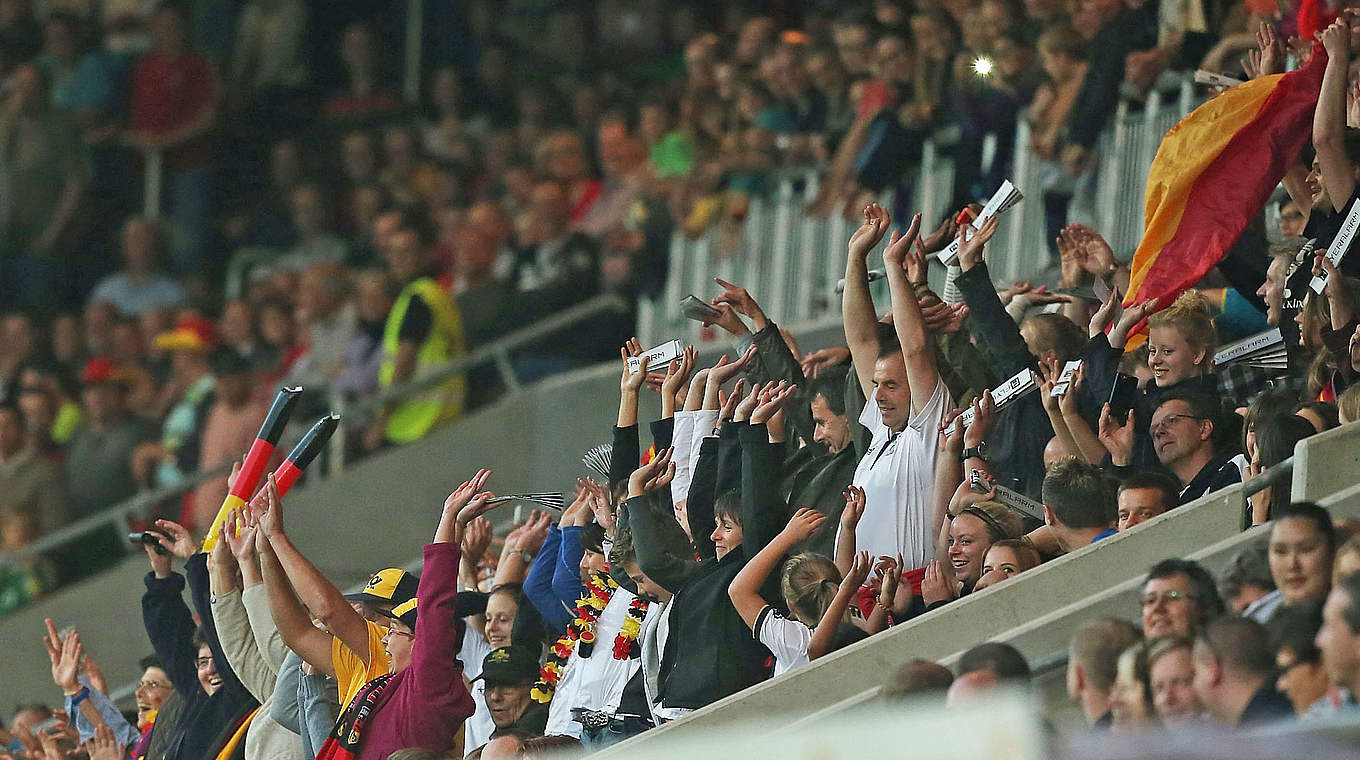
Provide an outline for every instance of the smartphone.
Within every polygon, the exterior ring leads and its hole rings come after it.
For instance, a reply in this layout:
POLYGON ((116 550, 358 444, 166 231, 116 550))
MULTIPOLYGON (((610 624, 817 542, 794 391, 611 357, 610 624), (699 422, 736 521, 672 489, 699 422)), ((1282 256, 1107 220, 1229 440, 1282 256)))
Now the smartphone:
POLYGON ((692 294, 682 299, 680 304, 682 313, 686 318, 705 323, 711 322, 722 316, 720 311, 692 294))
POLYGON ((130 532, 127 537, 129 542, 135 545, 142 545, 151 546, 156 553, 160 555, 169 555, 169 550, 162 546, 158 539, 159 534, 152 531, 130 532))
POLYGON ((972 469, 970 473, 970 488, 974 493, 983 494, 990 492, 992 485, 981 469, 972 469))
POLYGON ((1134 406, 1137 390, 1137 377, 1118 373, 1115 378, 1108 401, 1112 418, 1122 424, 1134 406))

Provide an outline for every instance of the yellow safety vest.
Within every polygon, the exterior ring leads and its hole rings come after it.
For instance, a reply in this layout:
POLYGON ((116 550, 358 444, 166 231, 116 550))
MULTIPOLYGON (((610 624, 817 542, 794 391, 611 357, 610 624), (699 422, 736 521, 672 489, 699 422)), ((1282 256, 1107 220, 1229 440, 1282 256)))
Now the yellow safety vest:
MULTIPOLYGON (((384 359, 380 369, 379 381, 382 388, 391 386, 399 343, 399 331, 412 299, 421 298, 431 311, 433 317, 431 329, 418 351, 416 368, 412 381, 425 377, 466 352, 460 314, 449 295, 442 291, 432 278, 419 278, 404 287, 394 304, 385 324, 383 342, 384 359)), ((400 402, 389 411, 386 427, 386 438, 395 443, 405 443, 422 438, 436 423, 454 418, 462 411, 465 393, 465 378, 461 373, 427 391, 400 402)))

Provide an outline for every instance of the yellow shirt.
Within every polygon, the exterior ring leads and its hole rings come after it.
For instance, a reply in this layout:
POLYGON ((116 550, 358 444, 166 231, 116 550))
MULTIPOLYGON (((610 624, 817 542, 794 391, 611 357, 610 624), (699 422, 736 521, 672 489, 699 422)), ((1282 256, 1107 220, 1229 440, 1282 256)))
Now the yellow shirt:
POLYGON ((343 710, 366 683, 389 672, 390 666, 389 659, 382 640, 388 629, 366 620, 368 631, 368 663, 367 667, 362 658, 348 647, 337 637, 332 638, 332 660, 341 697, 341 709, 343 710))

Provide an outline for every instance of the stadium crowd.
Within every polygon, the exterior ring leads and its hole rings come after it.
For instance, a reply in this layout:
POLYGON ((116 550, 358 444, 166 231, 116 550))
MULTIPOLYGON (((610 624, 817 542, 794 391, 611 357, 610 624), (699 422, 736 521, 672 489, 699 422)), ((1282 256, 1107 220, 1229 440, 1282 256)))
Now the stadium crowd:
MULTIPOLYGON (((842 346, 803 355, 743 285, 717 280, 710 324, 732 338, 730 353, 703 367, 693 346, 664 368, 630 367, 643 351, 625 314, 515 357, 523 380, 603 359, 621 344, 620 405, 607 467, 578 483, 571 503, 495 533, 491 472, 481 469, 448 496, 418 572, 377 568, 362 592, 344 596, 289 539, 285 504, 272 480, 227 520, 220 540, 199 543, 234 475, 207 482, 155 518, 141 613, 151 645, 131 715, 122 713, 72 621, 49 621, 44 639, 57 690, 37 688, 6 724, 0 758, 30 760, 538 757, 611 745, 1077 550, 1099 563, 1100 541, 1283 463, 1299 440, 1360 418, 1360 289, 1355 262, 1323 256, 1357 195, 1357 115, 1349 63, 1360 20, 1346 13, 1310 47, 1291 43, 1297 8, 1110 2, 873 2, 861 11, 811 6, 798 29, 758 14, 685 39, 681 76, 640 85, 608 73, 568 89, 569 109, 517 69, 510 44, 488 44, 474 67, 437 68, 423 112, 404 110, 372 27, 354 23, 338 34, 343 81, 304 116, 307 4, 296 0, 244 1, 233 45, 198 5, 105 3, 103 17, 49 9, 40 26, 26 0, 0 0, 0 44, 8 67, 0 178, 26 192, 0 194, 0 552, 138 493, 232 462, 249 447, 273 387, 291 383, 362 398, 596 294, 654 295, 664 278, 669 237, 717 228, 730 239, 780 166, 826 166, 811 213, 852 213, 862 222, 847 243, 842 346), (1120 308, 1131 267, 1095 229, 1068 222, 1068 206, 1093 187, 1095 143, 1123 92, 1144 94, 1163 72, 1225 64, 1239 50, 1252 79, 1327 56, 1309 150, 1285 175, 1276 231, 1264 211, 1199 289, 1120 308), (1056 256, 1058 288, 993 284, 984 255, 998 223, 980 220, 981 200, 1004 178, 1018 118, 1050 171, 1040 193, 1056 256), (924 139, 953 130, 957 188, 944 221, 873 203, 886 188, 905 204, 924 139), (128 147, 162 165, 164 218, 129 215, 128 147), (1288 365, 1214 364, 1220 343, 1278 327, 1288 365), (958 241, 941 295, 928 285, 928 260, 958 241), (991 392, 1028 369, 1038 388, 1003 404, 991 392), (877 311, 868 284, 880 251, 891 308, 877 311), (642 440, 639 397, 656 391, 663 411, 642 440), (306 117, 315 131, 273 140, 269 125, 306 117), (99 258, 99 238, 116 242, 121 268, 99 258), (984 166, 980 144, 990 134, 1004 152, 984 166), (1124 350, 1146 321, 1146 344, 1124 350)), ((1086 622, 1070 642, 1067 689, 1094 731, 1239 727, 1357 712, 1360 670, 1360 528, 1290 496, 1287 480, 1252 496, 1241 522, 1267 533, 1216 578, 1193 561, 1172 557, 1149 568, 1139 610, 1086 622)), ((923 659, 902 664, 885 698, 933 698, 950 707, 1031 677, 1026 660, 1008 644, 978 641, 953 671, 923 659)), ((409 442, 495 392, 495 379, 474 372, 371 419, 363 449, 409 442)), ((77 569, 44 556, 5 562, 0 607, 11 610, 77 569)))

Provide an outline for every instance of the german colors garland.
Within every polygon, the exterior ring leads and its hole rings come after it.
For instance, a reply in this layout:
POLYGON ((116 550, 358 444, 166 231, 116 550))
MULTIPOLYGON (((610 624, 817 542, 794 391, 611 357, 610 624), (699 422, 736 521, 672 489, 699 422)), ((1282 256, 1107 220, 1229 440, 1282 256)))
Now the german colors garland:
POLYGON ((572 620, 568 623, 565 633, 550 648, 547 660, 540 670, 540 677, 531 690, 531 697, 542 705, 550 702, 571 654, 584 633, 590 633, 589 640, 593 644, 594 629, 600 613, 608 603, 619 585, 605 573, 594 573, 587 582, 587 594, 578 601, 572 620))

